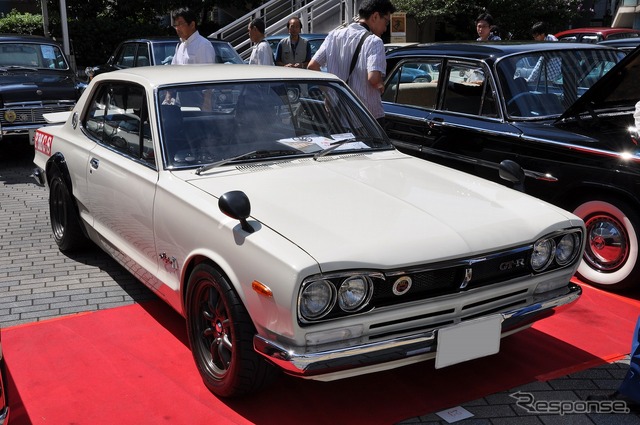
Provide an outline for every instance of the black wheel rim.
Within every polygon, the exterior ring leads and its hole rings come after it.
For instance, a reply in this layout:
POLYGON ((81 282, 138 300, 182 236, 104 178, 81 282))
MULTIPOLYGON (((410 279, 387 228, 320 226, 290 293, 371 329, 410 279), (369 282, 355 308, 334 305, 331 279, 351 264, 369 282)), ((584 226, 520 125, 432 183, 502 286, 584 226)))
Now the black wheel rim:
POLYGON ((196 321, 194 335, 197 340, 197 348, 203 365, 211 376, 219 380, 224 378, 230 369, 233 355, 233 342, 231 324, 227 307, 219 291, 210 281, 202 281, 193 306, 198 310, 193 312, 196 321))

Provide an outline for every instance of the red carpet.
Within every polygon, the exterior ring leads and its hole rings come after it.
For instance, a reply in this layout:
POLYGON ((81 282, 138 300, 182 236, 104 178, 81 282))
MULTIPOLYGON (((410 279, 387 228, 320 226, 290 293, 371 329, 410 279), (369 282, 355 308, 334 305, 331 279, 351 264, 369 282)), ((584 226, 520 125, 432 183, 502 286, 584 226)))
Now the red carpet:
POLYGON ((633 328, 640 311, 640 301, 603 292, 584 285, 584 296, 562 314, 543 320, 533 328, 504 339, 498 355, 435 371, 432 361, 377 374, 329 383, 306 381, 283 376, 271 387, 254 397, 234 401, 219 400, 207 391, 199 378, 187 345, 183 319, 159 301, 85 314, 2 330, 2 342, 8 369, 11 425, 42 424, 75 424, 82 425, 111 424, 281 424, 391 424, 410 417, 440 410, 533 381, 550 379, 610 361, 629 353, 633 328))

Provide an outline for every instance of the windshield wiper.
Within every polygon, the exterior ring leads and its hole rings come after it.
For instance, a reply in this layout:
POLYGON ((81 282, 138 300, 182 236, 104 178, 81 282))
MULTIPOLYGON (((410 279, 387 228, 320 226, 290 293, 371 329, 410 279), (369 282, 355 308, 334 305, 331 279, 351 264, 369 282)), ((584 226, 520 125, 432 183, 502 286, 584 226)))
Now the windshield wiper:
POLYGON ((198 168, 195 173, 199 175, 204 172, 237 160, 247 159, 252 158, 261 158, 268 157, 275 154, 278 155, 290 155, 298 153, 294 151, 284 150, 258 150, 245 153, 237 156, 224 159, 198 168))
POLYGON ((25 70, 37 72, 37 68, 24 66, 14 65, 12 65, 10 66, 3 67, 3 69, 10 70, 25 70))
POLYGON ((326 148, 316 153, 313 158, 315 160, 324 156, 333 151, 339 147, 345 144, 356 142, 382 141, 385 140, 381 138, 371 137, 353 137, 351 138, 344 139, 332 143, 326 148))

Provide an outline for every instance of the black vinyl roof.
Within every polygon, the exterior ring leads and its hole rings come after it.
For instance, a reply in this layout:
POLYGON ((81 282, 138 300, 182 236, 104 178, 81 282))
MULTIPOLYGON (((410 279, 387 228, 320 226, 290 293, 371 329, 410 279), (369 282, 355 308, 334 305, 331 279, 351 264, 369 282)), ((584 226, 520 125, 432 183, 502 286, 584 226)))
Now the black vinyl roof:
POLYGON ((608 48, 597 44, 579 43, 547 42, 481 42, 473 41, 471 42, 442 42, 421 44, 414 46, 402 47, 391 51, 386 57, 389 59, 412 56, 437 55, 445 55, 484 60, 491 59, 495 60, 501 57, 517 53, 543 51, 551 50, 596 49, 608 48))

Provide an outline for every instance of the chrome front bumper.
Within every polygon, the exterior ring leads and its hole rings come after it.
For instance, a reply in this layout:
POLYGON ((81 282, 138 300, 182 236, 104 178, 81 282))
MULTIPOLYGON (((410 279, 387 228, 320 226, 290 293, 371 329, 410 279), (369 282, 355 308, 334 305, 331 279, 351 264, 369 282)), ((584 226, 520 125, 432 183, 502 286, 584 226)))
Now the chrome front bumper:
MULTIPOLYGON (((348 346, 333 347, 324 345, 321 349, 314 350, 308 347, 285 346, 257 335, 254 338, 254 349, 288 374, 314 379, 323 379, 319 376, 331 374, 340 375, 341 371, 354 370, 354 373, 343 374, 346 376, 359 374, 354 369, 369 368, 391 362, 409 364, 410 357, 416 357, 416 361, 421 361, 417 357, 436 353, 438 328, 424 330, 417 334, 348 346)), ((548 294, 541 295, 542 299, 525 307, 499 313, 502 317, 502 335, 504 336, 515 330, 526 327, 536 321, 554 314, 559 308, 575 301, 580 297, 582 290, 580 286, 571 283, 566 287, 554 292, 552 296, 548 294)))

